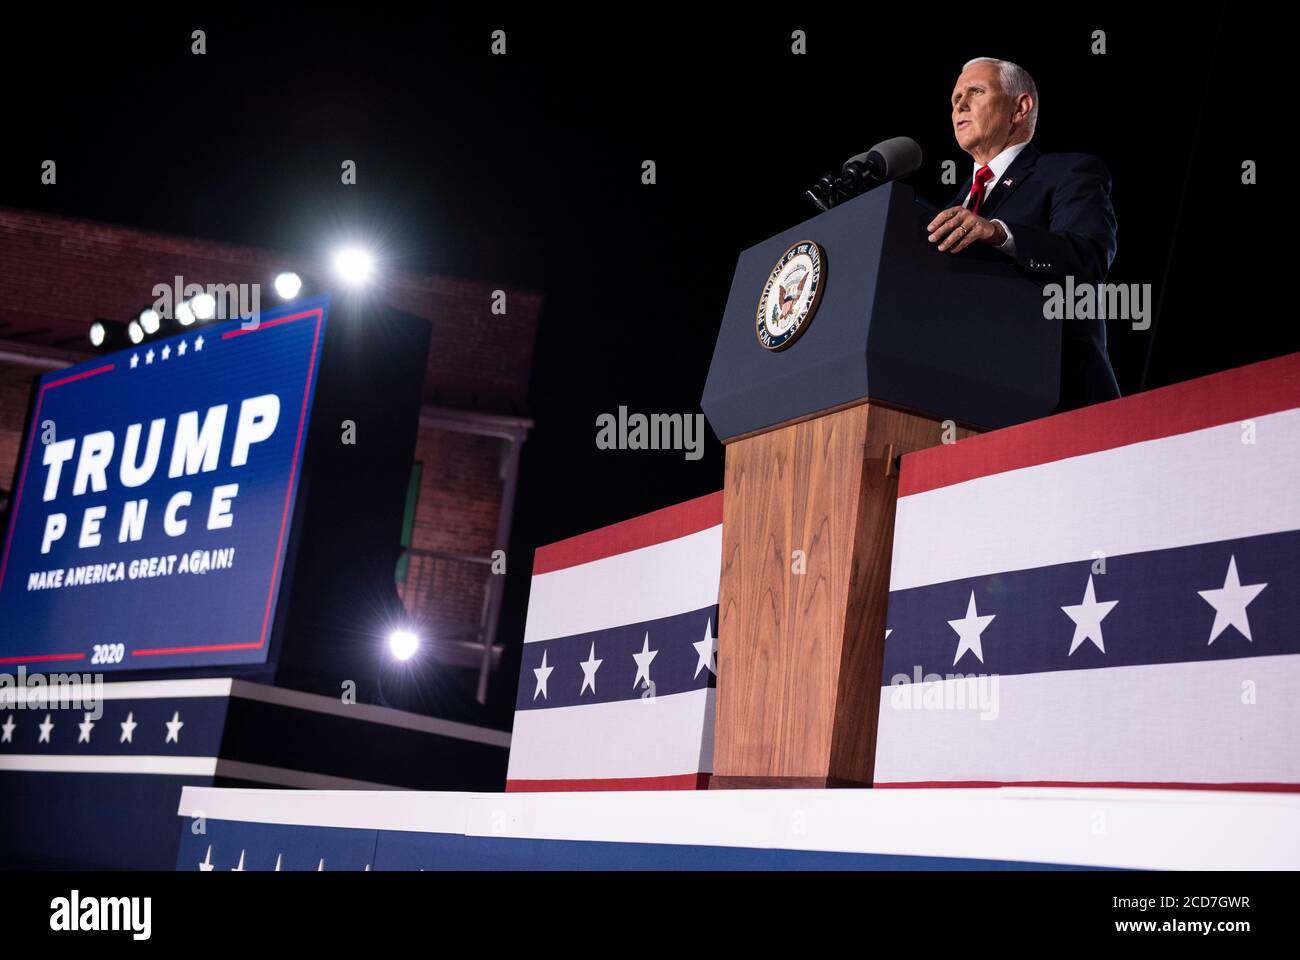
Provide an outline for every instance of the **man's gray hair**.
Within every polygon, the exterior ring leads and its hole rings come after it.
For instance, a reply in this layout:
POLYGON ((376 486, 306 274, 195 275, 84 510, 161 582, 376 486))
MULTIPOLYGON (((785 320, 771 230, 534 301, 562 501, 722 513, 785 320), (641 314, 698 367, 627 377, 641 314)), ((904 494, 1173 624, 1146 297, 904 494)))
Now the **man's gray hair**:
POLYGON ((990 57, 977 57, 964 64, 963 71, 975 63, 986 62, 995 64, 999 69, 1000 82, 1004 93, 1015 99, 1024 94, 1028 94, 1032 101, 1032 107, 1026 119, 1027 126, 1031 135, 1036 127, 1039 105, 1038 92, 1033 78, 1024 68, 1012 62, 990 57))

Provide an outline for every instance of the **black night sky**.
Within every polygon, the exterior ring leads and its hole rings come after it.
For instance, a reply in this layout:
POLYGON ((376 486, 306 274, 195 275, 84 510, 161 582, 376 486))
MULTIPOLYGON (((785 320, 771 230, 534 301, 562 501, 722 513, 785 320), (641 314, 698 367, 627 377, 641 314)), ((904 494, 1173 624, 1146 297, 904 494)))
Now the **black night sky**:
POLYGON ((909 135, 921 142, 927 161, 912 185, 938 203, 956 192, 939 181, 941 162, 955 159, 962 177, 970 164, 952 139, 946 98, 964 60, 984 54, 1018 61, 1035 75, 1041 95, 1038 147, 1099 154, 1111 168, 1120 235, 1111 282, 1152 283, 1157 300, 1154 333, 1111 325, 1111 355, 1125 394, 1300 349, 1293 310, 1279 311, 1280 258, 1291 232, 1277 186, 1287 180, 1274 139, 1286 114, 1269 101, 1283 37, 1261 25, 1248 33, 1197 21, 1137 26, 1109 14, 1051 21, 1028 7, 996 8, 972 27, 968 4, 953 13, 914 5, 911 18, 836 17, 812 7, 779 15, 736 7, 728 24, 701 21, 690 8, 610 7, 588 17, 544 19, 487 10, 357 22, 333 12, 263 12, 242 22, 195 12, 136 23, 60 18, 7 28, 0 42, 6 85, 0 204, 311 254, 354 232, 377 240, 385 264, 539 290, 545 295, 528 411, 537 424, 525 447, 501 637, 510 651, 483 721, 509 725, 533 547, 721 488, 723 449, 711 437, 702 461, 678 453, 597 451, 594 419, 603 411, 696 412, 736 257, 741 250, 814 214, 802 192, 818 175, 887 136, 909 135), (47 156, 59 160, 58 188, 41 187, 38 166, 47 156), (809 55, 790 56, 790 31, 807 30, 809 55), (358 186, 339 185, 341 160, 358 162, 358 186), (207 30, 208 55, 190 55, 190 30, 207 30), (490 32, 507 30, 508 55, 489 55, 490 32), (1240 184, 1242 161, 1257 161, 1260 186, 1240 184), (1106 30, 1108 54, 1090 54, 1092 30, 1106 30), (657 163, 658 183, 640 182, 645 159, 657 163))

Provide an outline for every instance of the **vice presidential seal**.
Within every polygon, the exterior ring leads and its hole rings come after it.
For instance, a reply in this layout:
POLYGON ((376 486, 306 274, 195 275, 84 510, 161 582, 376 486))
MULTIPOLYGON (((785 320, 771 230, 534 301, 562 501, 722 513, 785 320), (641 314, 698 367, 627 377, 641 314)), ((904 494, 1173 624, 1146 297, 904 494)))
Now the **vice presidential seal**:
POLYGON ((823 252, 815 241, 800 241, 791 246, 776 263, 765 284, 758 306, 756 317, 756 331, 759 342, 766 349, 776 351, 789 347, 809 325, 818 306, 822 289, 823 252))

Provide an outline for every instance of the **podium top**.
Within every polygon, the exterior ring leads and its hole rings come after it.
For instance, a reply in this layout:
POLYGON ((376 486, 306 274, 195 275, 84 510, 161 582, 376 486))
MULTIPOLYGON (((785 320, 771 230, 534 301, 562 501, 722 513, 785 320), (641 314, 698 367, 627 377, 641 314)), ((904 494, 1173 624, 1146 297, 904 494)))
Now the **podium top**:
POLYGON ((724 441, 858 401, 871 400, 980 428, 997 428, 1041 417, 1056 407, 1059 392, 1060 324, 1044 318, 1042 288, 995 251, 972 247, 956 255, 939 252, 927 239, 926 226, 935 212, 906 185, 892 182, 746 249, 739 257, 701 404, 717 436, 724 441))

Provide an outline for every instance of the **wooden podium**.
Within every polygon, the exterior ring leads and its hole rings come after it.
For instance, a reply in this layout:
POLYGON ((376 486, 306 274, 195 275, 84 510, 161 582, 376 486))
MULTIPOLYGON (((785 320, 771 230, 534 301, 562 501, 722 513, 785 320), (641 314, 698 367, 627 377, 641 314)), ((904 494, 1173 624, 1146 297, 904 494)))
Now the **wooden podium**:
POLYGON ((701 405, 726 449, 713 787, 870 786, 879 705, 899 455, 984 428, 1008 425, 1048 414, 1057 402, 1061 330, 1042 316, 1042 290, 997 254, 943 255, 926 242, 924 227, 933 214, 905 185, 889 184, 745 251, 739 261, 701 405), (815 241, 820 252, 819 301, 796 338, 778 350, 767 349, 758 337, 756 309, 776 265, 800 241, 815 241))

